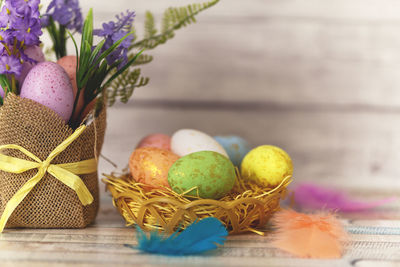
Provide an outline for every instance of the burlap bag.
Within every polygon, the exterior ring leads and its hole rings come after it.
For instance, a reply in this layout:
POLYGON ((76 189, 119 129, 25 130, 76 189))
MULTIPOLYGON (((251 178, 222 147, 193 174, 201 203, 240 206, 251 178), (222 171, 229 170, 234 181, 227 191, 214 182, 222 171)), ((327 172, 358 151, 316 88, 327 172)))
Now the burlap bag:
MULTIPOLYGON (((34 228, 83 228, 94 221, 99 207, 99 192, 97 172, 91 174, 79 175, 94 198, 93 203, 87 206, 83 206, 75 192, 47 172, 43 178, 33 189, 12 213, 6 225, 7 228, 23 227, 34 228)), ((0 110, 0 145, 15 144, 21 146, 43 160, 62 142, 74 132, 56 113, 44 106, 33 101, 9 94, 0 110)), ((55 164, 70 163, 95 158, 95 150, 98 157, 102 147, 106 125, 106 111, 104 107, 100 114, 72 144, 51 162, 55 164)), ((16 192, 31 178, 36 174, 37 170, 31 170, 20 174, 16 174, 0 171, 0 217, 3 212, 7 203, 16 192)), ((9 149, 2 151, 3 154, 27 160, 32 160, 18 151, 9 149)))

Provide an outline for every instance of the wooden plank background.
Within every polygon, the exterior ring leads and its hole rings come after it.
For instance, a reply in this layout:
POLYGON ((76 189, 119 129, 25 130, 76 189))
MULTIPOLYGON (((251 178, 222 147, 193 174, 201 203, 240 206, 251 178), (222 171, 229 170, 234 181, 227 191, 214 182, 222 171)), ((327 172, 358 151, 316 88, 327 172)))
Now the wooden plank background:
MULTIPOLYGON (((273 144, 283 147, 293 157, 295 168, 295 182, 306 180, 346 188, 355 196, 371 200, 400 194, 400 89, 400 2, 396 0, 222 0, 218 5, 198 17, 198 23, 178 32, 175 39, 153 52, 156 60, 142 70, 151 78, 150 86, 135 91, 134 98, 127 105, 117 104, 108 111, 108 126, 103 154, 124 168, 130 154, 141 137, 149 133, 160 132, 171 134, 179 128, 195 128, 211 134, 239 134, 254 144, 273 144)), ((271 247, 270 238, 253 235, 230 236, 225 246, 205 256, 179 257, 150 256, 128 248, 123 244, 136 244, 134 231, 126 226, 103 189, 99 215, 94 225, 81 230, 37 229, 22 229, 8 230, 0 236, 0 266, 153 266, 157 265, 166 266, 323 266, 400 266, 399 238, 400 202, 395 202, 373 211, 339 215, 350 235, 351 240, 345 244, 345 254, 342 259, 329 261, 298 259, 271 247)), ((110 0, 85 0, 80 2, 85 12, 93 5, 98 26, 126 8, 136 10, 138 31, 143 25, 143 16, 146 9, 154 10, 159 19, 165 7, 185 5, 193 1, 177 0, 110 0)), ((112 172, 114 167, 101 159, 100 172, 112 172)), ((50 0, 44 0, 45 7, 50 0)))
MULTIPOLYGON (((117 105, 109 110, 108 129, 103 154, 123 167, 138 140, 147 133, 160 132, 171 134, 177 129, 191 127, 213 134, 240 134, 254 144, 275 144, 284 148, 292 155, 295 165, 295 180, 312 180, 344 187, 400 191, 399 147, 400 95, 400 2, 393 0, 378 1, 344 0, 333 1, 309 0, 254 0, 248 1, 230 0, 224 1, 198 17, 198 23, 178 32, 175 38, 152 53, 156 59, 142 71, 152 78, 150 85, 135 92, 133 100, 127 105, 117 105)), ((190 2, 181 0, 167 1, 162 0, 140 1, 123 0, 105 1, 86 0, 82 2, 84 11, 92 5, 97 16, 96 25, 113 18, 114 14, 128 8, 137 12, 137 27, 140 34, 145 10, 154 10, 159 22, 163 10, 167 7, 184 5, 190 2)), ((104 173, 113 170, 112 166, 103 161, 99 167, 104 173)))

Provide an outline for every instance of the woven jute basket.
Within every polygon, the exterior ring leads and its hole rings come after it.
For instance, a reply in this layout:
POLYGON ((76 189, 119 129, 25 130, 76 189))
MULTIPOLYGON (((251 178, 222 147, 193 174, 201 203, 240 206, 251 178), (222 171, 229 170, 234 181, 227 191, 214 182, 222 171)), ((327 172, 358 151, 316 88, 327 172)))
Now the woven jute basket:
MULTIPOLYGON (((31 228, 82 228, 94 221, 99 207, 99 192, 97 171, 92 173, 79 176, 95 200, 89 205, 83 207, 75 191, 67 186, 48 173, 36 185, 16 208, 7 221, 6 228, 24 227, 31 228)), ((74 132, 55 112, 42 105, 30 100, 21 98, 13 94, 9 94, 0 110, 0 145, 7 145, 11 144, 23 147, 41 160, 45 160, 54 149, 74 132)), ((102 147, 106 125, 106 110, 104 107, 98 117, 84 130, 80 136, 51 162, 55 164, 73 163, 98 157, 102 147)), ((22 186, 37 173, 37 170, 31 170, 18 174, 0 171, 0 215, 2 215, 7 203, 22 186)), ((17 150, 5 149, 2 153, 19 159, 30 160, 26 155, 17 150)))
POLYGON ((287 192, 286 188, 291 181, 291 177, 288 177, 280 184, 274 188, 262 188, 254 184, 246 182, 238 175, 235 186, 228 195, 219 200, 205 199, 175 193, 170 188, 149 190, 145 185, 135 182, 129 173, 120 175, 111 174, 106 176, 103 180, 112 196, 114 205, 126 221, 127 226, 137 225, 146 231, 159 230, 171 233, 184 228, 198 219, 202 219, 208 217, 216 217, 226 226, 230 234, 237 234, 247 232, 254 232, 259 234, 263 234, 262 228, 264 227, 274 212, 280 209, 280 200, 284 198, 287 192))

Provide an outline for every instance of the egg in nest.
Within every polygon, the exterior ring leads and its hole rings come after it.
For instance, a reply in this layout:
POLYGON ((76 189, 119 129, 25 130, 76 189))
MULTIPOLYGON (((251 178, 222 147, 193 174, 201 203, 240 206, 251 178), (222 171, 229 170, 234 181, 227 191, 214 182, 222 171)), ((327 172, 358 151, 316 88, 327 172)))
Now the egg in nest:
POLYGON ((170 151, 163 149, 151 147, 143 147, 135 150, 131 155, 129 161, 129 166, 132 176, 135 181, 146 185, 152 188, 160 188, 169 187, 168 180, 168 172, 170 168, 179 157, 170 151))

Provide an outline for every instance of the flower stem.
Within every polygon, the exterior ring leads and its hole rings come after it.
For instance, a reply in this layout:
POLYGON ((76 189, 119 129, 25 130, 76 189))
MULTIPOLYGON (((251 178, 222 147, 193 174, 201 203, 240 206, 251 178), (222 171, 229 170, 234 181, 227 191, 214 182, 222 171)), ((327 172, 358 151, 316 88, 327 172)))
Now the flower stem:
POLYGON ((59 27, 59 45, 58 58, 62 58, 62 57, 66 56, 67 51, 66 46, 66 31, 65 26, 61 25, 59 27))
POLYGON ((15 75, 11 75, 11 82, 12 92, 17 95, 18 94, 17 89, 15 75))
MULTIPOLYGON (((77 125, 75 124, 78 122, 74 121, 74 115, 77 110, 77 106, 80 95, 80 94, 83 89, 78 87, 75 98, 73 108, 71 117, 69 121, 69 125, 74 129, 77 125)), ((83 109, 84 109, 86 105, 86 101, 85 101, 84 102, 83 109)), ((77 119, 79 120, 79 116, 77 119)), ((84 99, 85 100, 85 97, 84 99)))

